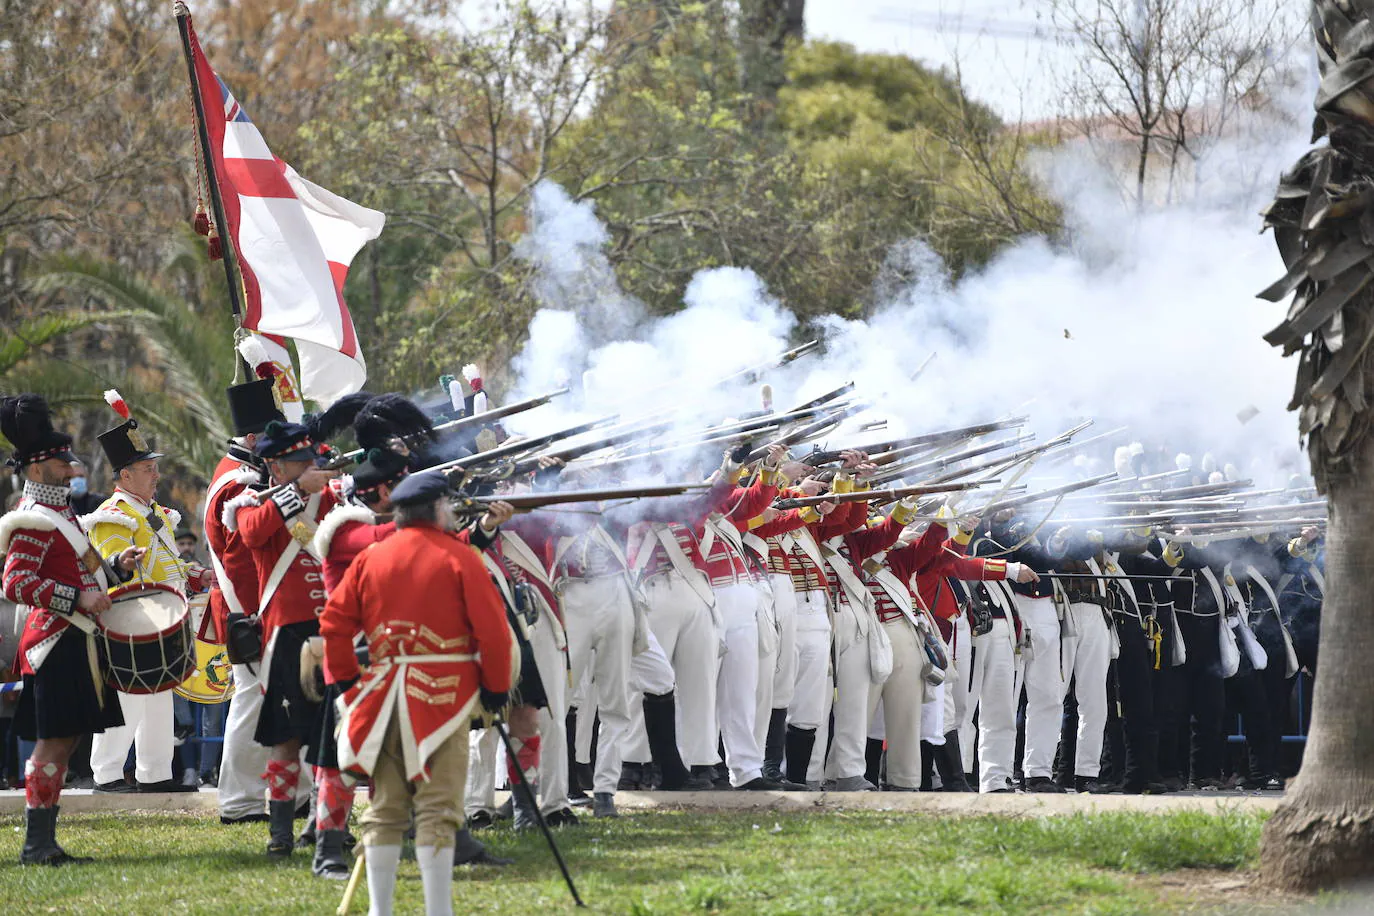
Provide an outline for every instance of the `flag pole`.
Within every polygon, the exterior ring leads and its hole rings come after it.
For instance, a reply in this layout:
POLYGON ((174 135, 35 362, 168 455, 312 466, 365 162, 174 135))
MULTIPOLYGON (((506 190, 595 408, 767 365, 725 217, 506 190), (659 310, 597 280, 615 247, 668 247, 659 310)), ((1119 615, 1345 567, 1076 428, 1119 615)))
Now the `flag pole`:
MULTIPOLYGON (((190 36, 190 12, 183 0, 177 0, 173 6, 184 56, 187 64, 199 147, 206 175, 214 224, 220 235, 224 267, 233 317, 236 329, 242 328, 243 312, 241 301, 241 286, 236 269, 236 251, 233 246, 219 188, 202 99, 190 36)), ((245 363, 235 348, 236 382, 242 381, 247 368, 245 363)))

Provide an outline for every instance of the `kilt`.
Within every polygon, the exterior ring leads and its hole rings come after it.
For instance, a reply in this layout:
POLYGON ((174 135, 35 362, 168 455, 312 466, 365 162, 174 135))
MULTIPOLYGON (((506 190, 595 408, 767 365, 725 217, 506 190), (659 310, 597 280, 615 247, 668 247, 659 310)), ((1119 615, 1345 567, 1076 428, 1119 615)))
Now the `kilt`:
POLYGON ((77 737, 125 725, 118 697, 112 688, 103 687, 104 706, 100 705, 100 690, 91 672, 87 635, 74 627, 67 627, 35 674, 24 676, 13 726, 17 735, 26 740, 77 737))
POLYGON ((296 740, 311 746, 318 740, 322 726, 320 719, 322 704, 313 702, 305 696, 300 683, 300 651, 306 640, 320 633, 317 619, 280 626, 275 633, 263 701, 254 737, 258 744, 271 747, 296 740))
POLYGON ((326 684, 323 693, 324 698, 320 706, 317 718, 318 731, 310 742, 305 758, 311 765, 335 769, 339 769, 337 754, 337 732, 339 721, 336 702, 343 692, 338 685, 326 684))

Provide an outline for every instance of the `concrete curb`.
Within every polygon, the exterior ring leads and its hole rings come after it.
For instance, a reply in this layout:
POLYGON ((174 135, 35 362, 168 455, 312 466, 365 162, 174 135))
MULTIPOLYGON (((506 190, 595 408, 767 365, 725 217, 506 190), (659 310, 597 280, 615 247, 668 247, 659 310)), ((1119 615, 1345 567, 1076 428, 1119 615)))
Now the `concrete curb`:
MULTIPOLYGON (((1170 813, 1190 810, 1216 814, 1234 811, 1274 811, 1283 797, 1275 793, 1204 793, 1157 796, 1102 795, 1002 794, 997 795, 885 792, 824 793, 817 792, 796 793, 715 791, 711 792, 617 792, 616 805, 623 810, 681 809, 688 810, 799 812, 822 810, 857 810, 913 813, 944 816, 965 815, 1052 816, 1111 811, 1170 813)), ((97 794, 90 790, 65 790, 61 799, 63 813, 162 812, 213 814, 218 812, 217 792, 211 788, 194 793, 124 794, 97 794)), ((24 810, 23 791, 0 791, 0 816, 20 816, 24 810)))

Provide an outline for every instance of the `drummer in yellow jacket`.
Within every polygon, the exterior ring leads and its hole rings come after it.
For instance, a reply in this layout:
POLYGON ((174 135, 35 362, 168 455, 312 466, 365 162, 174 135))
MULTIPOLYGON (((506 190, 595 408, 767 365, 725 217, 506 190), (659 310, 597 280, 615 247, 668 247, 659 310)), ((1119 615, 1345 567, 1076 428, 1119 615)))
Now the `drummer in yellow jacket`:
MULTIPOLYGON (((164 456, 150 449, 117 392, 110 391, 105 397, 125 421, 98 437, 115 477, 116 490, 95 512, 81 520, 98 552, 112 558, 132 546, 141 550, 140 559, 124 589, 141 586, 168 588, 184 598, 191 592, 206 590, 214 584, 213 572, 181 559, 174 536, 181 516, 155 503, 155 494, 159 478, 158 459, 164 456)), ((173 693, 167 690, 150 694, 117 693, 125 723, 123 727, 109 729, 93 739, 91 760, 96 792, 176 792, 197 790, 173 780, 174 728, 173 693), (124 780, 124 766, 131 743, 136 747, 135 786, 124 780)))

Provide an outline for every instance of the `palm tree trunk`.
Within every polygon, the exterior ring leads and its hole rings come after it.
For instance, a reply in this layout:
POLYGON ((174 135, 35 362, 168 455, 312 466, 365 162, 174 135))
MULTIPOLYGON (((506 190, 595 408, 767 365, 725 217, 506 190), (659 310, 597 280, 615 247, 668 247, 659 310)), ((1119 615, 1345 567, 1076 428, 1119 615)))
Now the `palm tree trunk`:
POLYGON ((1374 52, 1355 30, 1369 27, 1367 10, 1344 0, 1314 0, 1312 18, 1322 83, 1317 98, 1318 118, 1314 140, 1327 135, 1330 145, 1311 149, 1281 180, 1278 196, 1265 214, 1290 273, 1260 296, 1276 303, 1295 294, 1287 318, 1265 337, 1272 344, 1301 355, 1292 407, 1299 409, 1299 431, 1307 436, 1314 476, 1329 500, 1326 581, 1312 723, 1301 770, 1262 837, 1262 875, 1277 886, 1301 891, 1350 886, 1374 877, 1374 611, 1366 589, 1374 578, 1374 416, 1366 391, 1373 391, 1374 292, 1362 283, 1374 246, 1362 227, 1374 217, 1374 206, 1363 196, 1374 181, 1374 52))
POLYGON ((1374 606, 1366 589, 1374 577, 1374 486, 1374 446, 1364 445, 1355 476, 1329 486, 1329 523, 1326 559, 1326 596, 1323 608, 1312 721, 1301 769, 1274 817, 1265 826, 1262 848, 1262 875, 1283 888, 1304 891, 1348 885, 1374 878, 1374 679, 1370 676, 1374 655, 1374 606))

